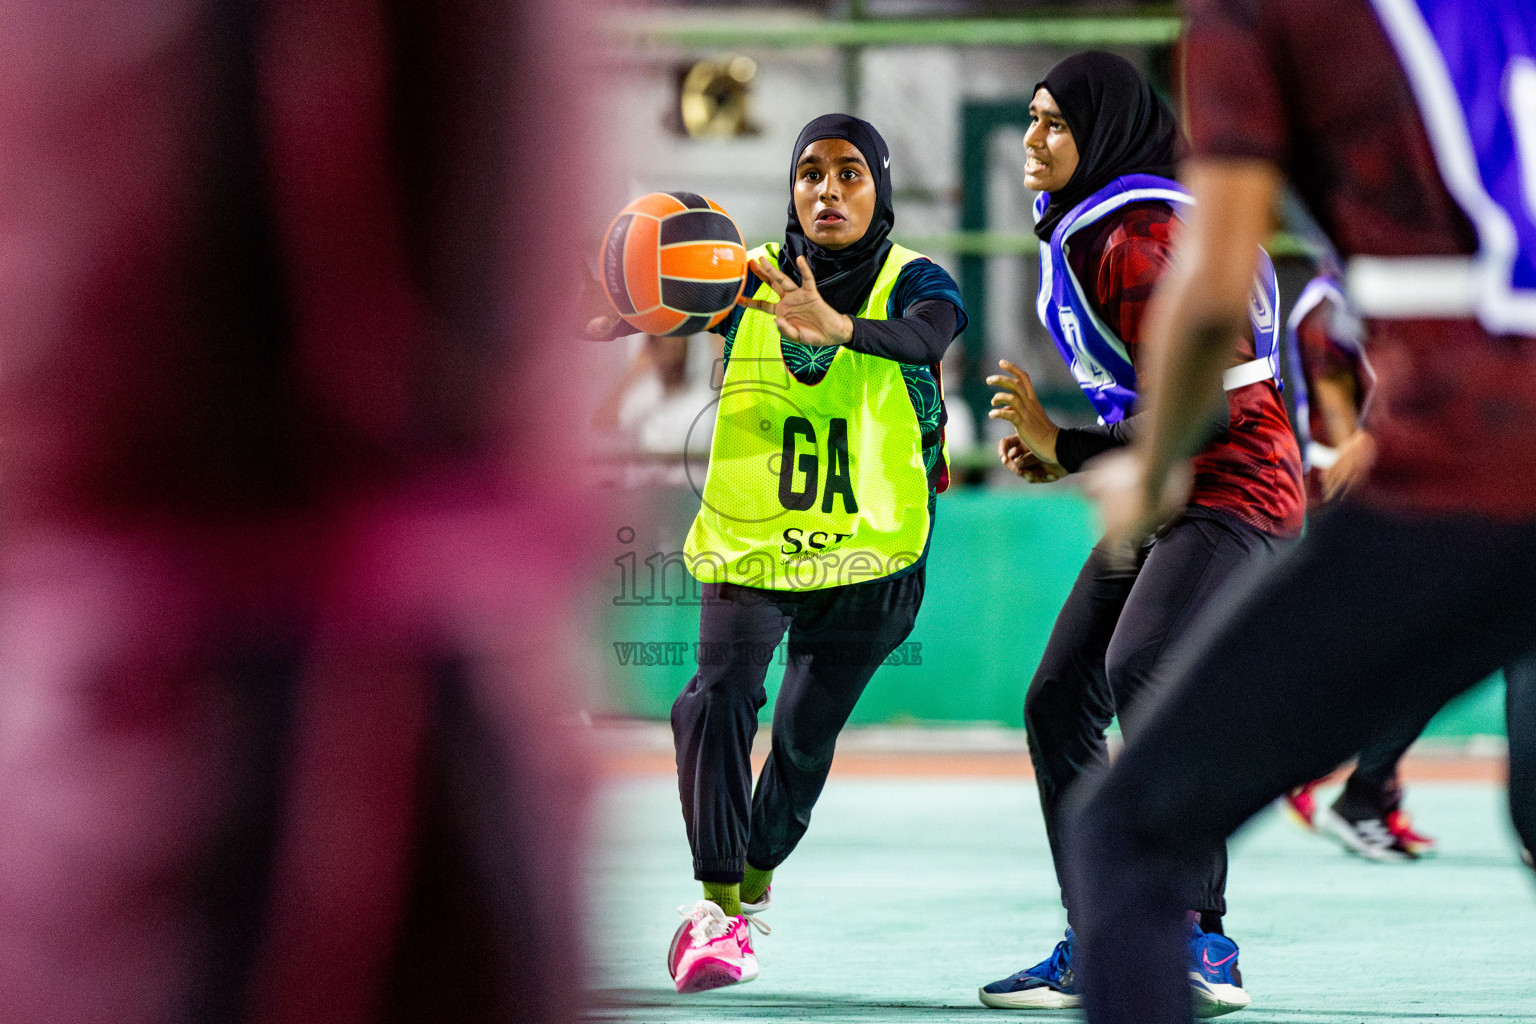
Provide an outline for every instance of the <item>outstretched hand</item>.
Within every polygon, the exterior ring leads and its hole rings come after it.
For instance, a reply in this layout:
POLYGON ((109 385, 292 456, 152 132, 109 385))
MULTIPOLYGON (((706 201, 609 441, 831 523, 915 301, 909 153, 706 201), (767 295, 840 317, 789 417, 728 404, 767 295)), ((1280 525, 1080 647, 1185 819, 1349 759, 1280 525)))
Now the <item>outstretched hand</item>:
POLYGON ((780 297, 776 303, 744 296, 737 301, 740 306, 774 315, 779 334, 791 340, 816 346, 829 346, 845 344, 852 338, 853 318, 835 311, 820 295, 807 260, 803 256, 796 258, 802 280, 798 284, 769 260, 760 258, 752 262, 753 271, 780 297))
POLYGON ((1059 429, 1046 413, 1039 401, 1028 373, 1006 360, 1000 360, 999 365, 1007 374, 990 376, 985 380, 988 384, 1001 389, 991 397, 994 408, 989 412, 989 418, 1006 420, 1014 426, 1018 437, 1041 462, 1058 465, 1056 443, 1059 429))

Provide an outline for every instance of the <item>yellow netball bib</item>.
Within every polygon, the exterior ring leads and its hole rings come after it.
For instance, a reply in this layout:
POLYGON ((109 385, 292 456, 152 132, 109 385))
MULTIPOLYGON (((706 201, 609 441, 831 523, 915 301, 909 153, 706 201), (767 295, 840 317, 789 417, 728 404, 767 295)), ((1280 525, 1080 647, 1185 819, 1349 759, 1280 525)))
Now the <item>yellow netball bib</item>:
MULTIPOLYGON (((814 590, 889 577, 916 563, 926 545, 931 524, 920 428, 898 362, 839 347, 823 379, 811 386, 798 381, 785 364, 773 316, 747 309, 740 319, 721 390, 702 505, 684 545, 692 573, 706 583, 728 582, 776 590, 814 590)), ((893 245, 859 317, 885 320, 887 303, 902 267, 921 254, 893 245)), ((777 246, 770 244, 749 255, 777 261, 777 246)), ((775 294, 763 283, 754 297, 773 301, 775 294)))

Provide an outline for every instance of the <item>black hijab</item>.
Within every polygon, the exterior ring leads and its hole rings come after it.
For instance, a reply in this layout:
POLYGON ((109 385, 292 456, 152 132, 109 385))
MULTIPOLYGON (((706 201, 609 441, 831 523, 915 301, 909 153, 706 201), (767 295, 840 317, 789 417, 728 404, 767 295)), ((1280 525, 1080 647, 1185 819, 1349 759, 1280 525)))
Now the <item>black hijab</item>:
POLYGON ((1079 153, 1079 164, 1067 185, 1053 193, 1034 233, 1048 240, 1058 222, 1079 203, 1117 177, 1135 172, 1174 177, 1177 161, 1186 153, 1175 115, 1140 72, 1124 58, 1102 51, 1086 51, 1061 60, 1034 89, 1047 88, 1071 131, 1079 153))
POLYGON ((779 258, 780 269, 799 284, 801 275, 795 258, 806 256, 821 297, 838 312, 854 316, 866 300, 892 245, 888 237, 894 222, 888 151, 885 141, 870 123, 847 114, 827 114, 814 119, 800 132, 791 159, 791 191, 784 247, 779 258), (841 250, 827 250, 808 239, 800 226, 793 195, 797 164, 807 146, 822 139, 843 139, 854 145, 862 155, 876 184, 876 201, 871 223, 862 238, 841 250))

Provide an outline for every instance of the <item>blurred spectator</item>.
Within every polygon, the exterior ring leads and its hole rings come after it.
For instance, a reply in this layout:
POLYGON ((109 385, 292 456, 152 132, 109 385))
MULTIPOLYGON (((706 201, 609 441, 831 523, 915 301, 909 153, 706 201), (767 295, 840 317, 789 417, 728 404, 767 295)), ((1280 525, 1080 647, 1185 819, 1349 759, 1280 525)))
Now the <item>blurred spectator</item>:
POLYGON ((957 384, 951 389, 950 382, 946 380, 946 389, 944 395, 944 401, 948 416, 945 428, 946 441, 951 455, 957 457, 967 455, 975 449, 977 442, 974 416, 967 401, 960 391, 957 384))
POLYGON ((723 342, 716 334, 698 334, 688 337, 645 335, 637 337, 639 344, 623 377, 611 390, 593 417, 598 430, 621 433, 640 452, 651 454, 709 453, 718 394, 710 386, 714 359, 722 356, 723 342), (704 365, 695 353, 708 354, 709 362, 704 365))

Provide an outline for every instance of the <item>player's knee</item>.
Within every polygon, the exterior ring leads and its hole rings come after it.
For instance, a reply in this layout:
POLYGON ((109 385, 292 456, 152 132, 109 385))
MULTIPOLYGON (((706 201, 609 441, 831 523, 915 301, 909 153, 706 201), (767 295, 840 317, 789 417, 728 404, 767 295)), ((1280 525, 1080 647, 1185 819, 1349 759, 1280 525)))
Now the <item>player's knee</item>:
POLYGON ((1047 699, 1038 683, 1031 685, 1026 694, 1022 710, 1023 722, 1030 735, 1034 736, 1036 732, 1045 722, 1047 715, 1046 709, 1047 699))
POLYGON ((701 713, 714 713, 748 709, 755 714, 766 702, 766 692, 761 682, 746 678, 742 673, 701 667, 679 693, 672 705, 671 718, 675 727, 681 718, 695 716, 701 713))
POLYGON ((1062 685, 1054 676, 1042 672, 1037 674, 1026 693, 1023 710, 1024 724, 1032 742, 1048 742, 1067 722, 1082 715, 1081 697, 1067 692, 1069 688, 1062 685))
POLYGON ((1144 648, 1130 645, 1115 646, 1112 642, 1106 654, 1105 665, 1106 677, 1118 707, 1122 708, 1132 703, 1150 679, 1155 661, 1153 654, 1144 648))
POLYGON ((782 748, 787 760, 796 771, 803 774, 816 775, 829 771, 833 757, 833 748, 817 749, 809 749, 802 746, 787 745, 782 748))
POLYGON ((828 772, 834 756, 838 731, 822 723, 797 722, 793 714, 776 717, 773 731, 772 746, 780 767, 811 775, 828 772))

